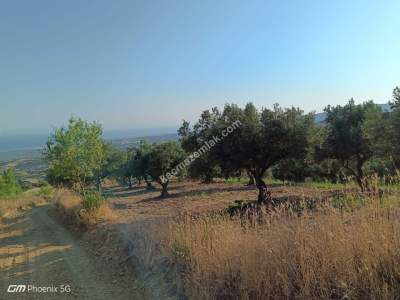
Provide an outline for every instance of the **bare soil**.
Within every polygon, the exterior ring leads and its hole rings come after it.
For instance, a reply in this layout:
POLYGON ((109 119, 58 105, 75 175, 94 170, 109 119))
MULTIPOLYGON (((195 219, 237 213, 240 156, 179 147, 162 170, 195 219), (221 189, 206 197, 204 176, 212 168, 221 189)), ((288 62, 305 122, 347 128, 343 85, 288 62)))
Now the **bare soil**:
MULTIPOLYGON (((164 199, 160 197, 160 191, 157 185, 155 190, 146 190, 145 186, 134 187, 133 189, 119 186, 111 186, 105 189, 108 196, 108 200, 114 212, 118 217, 116 222, 123 223, 128 223, 145 220, 151 220, 156 218, 171 217, 184 214, 192 214, 196 215, 220 212, 227 208, 237 200, 247 202, 257 200, 258 191, 255 186, 246 186, 240 183, 229 184, 222 182, 210 184, 203 184, 196 182, 174 182, 169 188, 169 197, 164 199)), ((323 198, 327 194, 332 192, 332 190, 278 185, 269 185, 274 199, 289 199, 287 198, 300 199, 309 197, 316 198, 323 198)))
POLYGON ((0 299, 69 299, 73 298, 80 299, 147 299, 140 282, 135 279, 133 273, 113 262, 108 263, 98 257, 84 239, 79 239, 55 220, 49 216, 49 205, 44 205, 23 213, 18 216, 8 219, 0 225, 0 299), (30 292, 18 293, 7 293, 7 289, 10 284, 18 284, 33 285, 39 287, 47 287, 52 286, 58 288, 57 292, 37 293, 30 292), (61 292, 62 286, 69 291, 61 292))

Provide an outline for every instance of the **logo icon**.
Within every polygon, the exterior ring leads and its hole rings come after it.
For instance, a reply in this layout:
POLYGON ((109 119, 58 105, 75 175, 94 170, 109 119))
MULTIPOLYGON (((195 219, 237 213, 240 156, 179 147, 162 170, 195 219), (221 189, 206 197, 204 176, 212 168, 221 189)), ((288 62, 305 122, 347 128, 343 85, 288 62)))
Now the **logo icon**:
POLYGON ((26 288, 26 285, 9 285, 7 291, 8 293, 12 293, 25 292, 26 288))

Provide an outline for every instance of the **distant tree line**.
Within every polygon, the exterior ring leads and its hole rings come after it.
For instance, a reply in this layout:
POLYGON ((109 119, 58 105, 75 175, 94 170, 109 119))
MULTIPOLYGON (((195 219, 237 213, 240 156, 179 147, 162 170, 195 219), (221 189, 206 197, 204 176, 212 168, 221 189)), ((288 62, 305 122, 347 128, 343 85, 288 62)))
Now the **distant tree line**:
POLYGON ((67 126, 58 129, 51 135, 43 153, 48 163, 48 180, 55 185, 66 185, 80 190, 94 184, 100 191, 104 178, 113 178, 130 187, 145 182, 148 189, 152 189, 155 182, 161 186, 161 197, 167 197, 169 180, 161 179, 190 154, 197 151, 234 122, 239 122, 240 126, 236 128, 207 151, 202 152, 185 170, 180 170, 175 174, 176 178, 190 178, 209 183, 218 178, 239 177, 245 175, 249 180, 248 184, 253 184, 259 189, 258 202, 267 202, 270 198, 265 178, 268 173, 278 179, 288 181, 304 181, 308 179, 316 181, 345 182, 353 179, 363 191, 370 189, 368 177, 374 173, 384 182, 388 184, 394 181, 400 167, 400 90, 397 86, 393 92, 393 99, 390 112, 385 112, 371 101, 356 105, 352 98, 343 106, 329 106, 324 109, 327 115, 326 121, 320 124, 314 123, 314 113, 306 114, 298 108, 282 108, 277 104, 271 109, 263 108, 258 110, 251 102, 242 108, 234 104, 226 104, 222 111, 216 108, 204 111, 193 126, 185 120, 178 131, 179 141, 150 144, 143 141, 125 151, 116 149, 102 138, 102 129, 99 123, 90 123, 78 118, 71 118, 67 126))

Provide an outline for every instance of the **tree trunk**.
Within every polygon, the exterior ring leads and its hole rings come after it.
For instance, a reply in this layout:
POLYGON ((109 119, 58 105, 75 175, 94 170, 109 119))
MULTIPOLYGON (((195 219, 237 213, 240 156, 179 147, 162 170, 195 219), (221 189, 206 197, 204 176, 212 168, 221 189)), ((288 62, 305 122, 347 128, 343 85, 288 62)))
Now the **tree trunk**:
POLYGON ((132 179, 129 175, 128 179, 129 189, 132 189, 132 179))
POLYGON ((272 201, 271 196, 271 194, 267 187, 266 183, 263 180, 261 176, 255 176, 256 185, 259 191, 258 198, 258 203, 270 205, 272 201))
POLYGON ((151 181, 146 180, 147 190, 152 190, 153 188, 151 181))
POLYGON ((359 186, 362 192, 364 192, 364 187, 363 182, 360 176, 358 174, 356 177, 355 175, 357 183, 359 186))
POLYGON ((249 170, 248 172, 247 170, 247 174, 249 178, 249 182, 248 182, 247 186, 251 186, 255 185, 255 182, 254 177, 249 170))
POLYGON ((357 164, 356 179, 357 182, 360 187, 362 192, 367 191, 369 191, 369 185, 367 180, 364 176, 364 173, 362 169, 363 162, 361 161, 360 160, 357 164))
POLYGON ((162 188, 161 194, 161 198, 167 198, 169 194, 168 193, 168 189, 167 191, 168 186, 168 182, 164 183, 161 184, 162 188))
POLYGON ((97 177, 96 182, 96 186, 99 193, 103 192, 102 191, 101 178, 102 177, 97 177))

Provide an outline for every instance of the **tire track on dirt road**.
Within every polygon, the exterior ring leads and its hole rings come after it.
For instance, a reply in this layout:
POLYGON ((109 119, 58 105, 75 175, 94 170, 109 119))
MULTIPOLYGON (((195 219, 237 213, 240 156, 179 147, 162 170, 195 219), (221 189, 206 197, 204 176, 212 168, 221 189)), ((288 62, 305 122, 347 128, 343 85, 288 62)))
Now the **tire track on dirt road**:
POLYGON ((14 218, 6 220, 5 224, 0 224, 0 299, 115 299, 147 299, 137 280, 122 280, 118 273, 114 272, 102 261, 88 252, 85 245, 67 230, 48 215, 49 205, 37 207, 14 218), (10 284, 19 285, 33 285, 37 287, 55 287, 44 294, 26 290, 22 293, 8 293, 7 290, 10 284))

